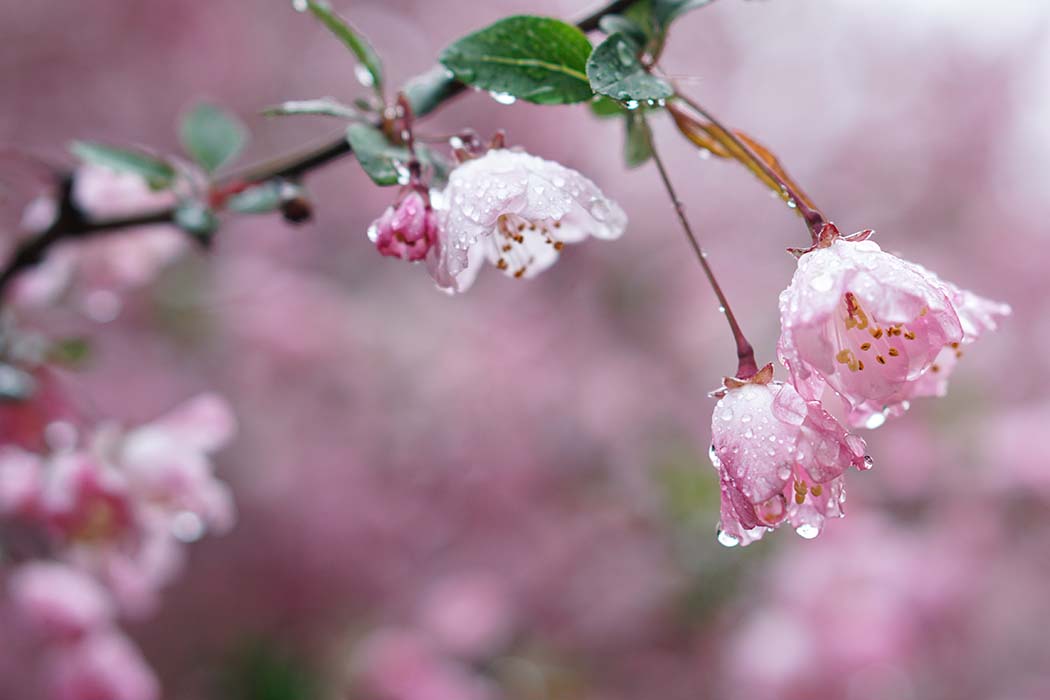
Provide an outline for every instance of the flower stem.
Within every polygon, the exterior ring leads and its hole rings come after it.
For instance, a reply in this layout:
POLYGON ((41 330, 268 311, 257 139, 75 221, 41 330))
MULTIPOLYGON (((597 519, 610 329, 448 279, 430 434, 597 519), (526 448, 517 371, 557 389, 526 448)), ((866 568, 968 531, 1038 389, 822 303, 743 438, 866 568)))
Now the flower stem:
POLYGON ((738 368, 735 376, 740 379, 748 379, 757 373, 757 366, 752 345, 747 340, 715 275, 698 241, 686 216, 683 205, 672 184, 664 163, 655 146, 651 130, 647 122, 643 122, 645 127, 653 160, 656 165, 665 189, 671 200, 678 218, 689 242, 694 251, 707 279, 717 298, 731 330, 735 341, 738 360, 738 368))
POLYGON ((816 208, 809 205, 805 197, 798 191, 794 185, 773 168, 736 134, 726 127, 701 105, 693 99, 679 91, 676 85, 675 96, 690 107, 702 117, 709 122, 717 134, 721 143, 732 152, 735 157, 758 174, 776 184, 790 205, 796 208, 805 220, 814 244, 818 243, 818 237, 827 221, 824 215, 816 208))

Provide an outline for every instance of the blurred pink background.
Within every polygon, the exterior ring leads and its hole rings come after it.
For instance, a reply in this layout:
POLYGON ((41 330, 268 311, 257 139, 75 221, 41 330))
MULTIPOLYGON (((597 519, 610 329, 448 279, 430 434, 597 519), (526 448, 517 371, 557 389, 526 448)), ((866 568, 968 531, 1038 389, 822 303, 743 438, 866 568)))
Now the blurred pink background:
MULTIPOLYGON (((194 545, 185 575, 167 590, 161 614, 129 626, 172 700, 334 698, 380 700, 780 698, 1033 700, 1050 696, 1050 645, 1046 645, 1050 464, 1038 442, 1050 424, 1047 223, 1050 219, 1050 5, 1041 2, 781 0, 721 0, 676 24, 662 65, 705 107, 773 148, 795 178, 844 232, 874 227, 879 243, 1015 310, 1001 330, 969 348, 945 400, 916 402, 908 415, 866 435, 876 469, 848 476, 848 515, 808 542, 785 529, 742 551, 716 544, 718 481, 706 455, 713 401, 706 396, 736 365, 728 333, 650 165, 628 172, 621 164, 621 126, 578 107, 503 106, 483 94, 466 94, 421 124, 423 133, 507 129, 510 142, 584 172, 625 208, 632 222, 623 240, 572 247, 551 271, 532 281, 513 281, 488 269, 468 295, 438 294, 423 269, 378 257, 364 232, 393 197, 345 159, 308 179, 317 207, 315 223, 293 229, 274 217, 226 217, 213 254, 191 253, 132 296, 115 322, 87 327, 94 349, 89 370, 63 378, 96 414, 141 422, 205 388, 224 394, 240 419, 239 437, 219 458, 219 474, 232 485, 241 518, 233 533, 194 545)), ((246 163, 337 134, 340 124, 313 117, 266 119, 258 111, 283 100, 361 95, 350 56, 318 23, 282 2, 93 2, 7 3, 0 9, 0 141, 66 163, 65 143, 77 137, 176 151, 175 118, 200 98, 215 100, 237 113, 252 129, 246 163)), ((762 362, 774 360, 777 297, 795 267, 785 248, 806 243, 803 225, 740 167, 702 158, 661 117, 655 131, 694 223, 762 362)), ((510 13, 577 17, 594 4, 564 1, 424 2, 335 2, 380 51, 393 86, 430 67, 449 41, 510 13)), ((24 700, 18 675, 5 672, 0 697, 24 700)))

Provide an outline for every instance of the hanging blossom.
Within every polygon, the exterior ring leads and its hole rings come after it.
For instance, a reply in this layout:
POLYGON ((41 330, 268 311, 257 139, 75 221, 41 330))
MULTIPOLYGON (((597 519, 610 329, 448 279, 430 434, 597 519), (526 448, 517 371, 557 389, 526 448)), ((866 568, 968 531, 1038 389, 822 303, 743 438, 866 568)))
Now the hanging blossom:
MULTIPOLYGON (((110 234, 84 242, 76 241, 56 247, 40 265, 20 276, 13 288, 13 302, 28 306, 48 305, 66 297, 90 318, 101 321, 110 320, 119 313, 121 305, 118 293, 149 284, 165 266, 187 250, 187 239, 172 225, 154 225, 127 232, 110 234)), ((72 198, 75 205, 88 220, 103 220, 130 216, 175 205, 176 195, 172 190, 153 191, 142 177, 94 165, 82 165, 74 174, 72 198)), ((28 205, 23 215, 22 228, 31 233, 39 233, 49 228, 57 213, 56 203, 52 197, 39 197, 28 205)))
POLYGON ((833 225, 827 225, 815 247, 799 253, 798 267, 790 284, 780 295, 781 335, 778 346, 779 359, 789 368, 794 385, 806 399, 818 399, 827 385, 850 405, 849 423, 874 429, 888 417, 904 413, 913 397, 944 394, 946 379, 960 353, 961 345, 996 327, 996 318, 1010 314, 1009 307, 961 290, 922 267, 885 252, 868 238, 873 232, 868 230, 842 238, 833 225))
POLYGON ((819 534, 827 518, 842 517, 845 494, 843 474, 850 466, 866 471, 873 463, 864 453, 865 442, 850 433, 815 400, 806 401, 790 384, 773 381, 773 367, 770 363, 749 380, 726 379, 723 389, 715 394, 721 397, 713 413, 711 459, 720 476, 721 498, 721 517, 718 539, 725 546, 747 545, 786 521, 803 537, 811 538, 819 534))
POLYGON ((497 148, 452 170, 446 190, 434 198, 434 207, 439 213, 439 245, 433 257, 428 258, 428 267, 438 286, 453 292, 462 292, 472 285, 484 261, 488 261, 506 274, 515 278, 532 277, 552 266, 566 243, 578 243, 590 236, 601 239, 616 239, 624 233, 628 219, 622 209, 602 193, 594 183, 582 175, 559 164, 519 151, 497 148))
POLYGON ((428 193, 425 188, 405 187, 396 204, 387 208, 384 212, 369 228, 368 236, 382 255, 412 262, 426 259, 432 252, 436 254, 439 226, 436 213, 432 209, 428 193))

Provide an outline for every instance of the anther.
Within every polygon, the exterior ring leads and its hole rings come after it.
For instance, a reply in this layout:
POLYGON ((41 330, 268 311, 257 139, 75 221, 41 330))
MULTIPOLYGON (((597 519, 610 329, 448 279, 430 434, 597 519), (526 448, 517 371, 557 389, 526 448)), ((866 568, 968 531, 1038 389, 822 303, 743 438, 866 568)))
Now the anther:
POLYGON ((865 342, 860 345, 860 350, 865 351, 869 350, 871 347, 871 343, 869 342, 865 342))
POLYGON ((899 349, 898 349, 894 347, 890 347, 888 351, 888 354, 892 357, 896 357, 900 355, 899 349))
POLYGON ((823 490, 822 486, 819 484, 814 485, 810 488, 810 492, 813 496, 818 497, 822 494, 823 490))
POLYGON ((885 365, 887 361, 886 360, 882 355, 876 355, 875 358, 878 363, 885 365))

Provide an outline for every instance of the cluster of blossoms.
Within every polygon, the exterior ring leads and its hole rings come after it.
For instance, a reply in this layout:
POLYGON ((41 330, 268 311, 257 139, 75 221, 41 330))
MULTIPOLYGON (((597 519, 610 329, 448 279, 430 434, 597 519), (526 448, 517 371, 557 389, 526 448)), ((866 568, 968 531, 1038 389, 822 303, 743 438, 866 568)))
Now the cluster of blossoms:
POLYGON ((40 404, 47 396, 41 393, 23 407, 35 429, 23 435, 44 436, 44 444, 25 442, 20 434, 5 434, 0 453, 0 520, 9 567, 5 577, 11 618, 17 620, 17 634, 39 649, 51 683, 51 697, 73 700, 104 697, 119 700, 148 700, 159 696, 159 685, 147 663, 116 625, 120 616, 139 618, 154 611, 159 590, 176 576, 183 562, 183 545, 211 532, 222 533, 233 525, 234 511, 228 487, 215 478, 209 456, 231 439, 235 423, 224 401, 213 395, 201 395, 151 423, 128 429, 108 423, 94 427, 78 440, 78 431, 56 403, 40 404))
MULTIPOLYGON (((850 433, 822 402, 828 392, 844 401, 849 426, 872 428, 905 411, 913 397, 942 396, 964 345, 996 327, 997 318, 1009 314, 1010 308, 961 289, 920 266, 883 251, 870 238, 872 230, 842 237, 833 224, 825 224, 811 249, 791 251, 799 258, 797 272, 780 298, 781 333, 777 356, 790 374, 791 383, 775 381, 772 363, 750 376, 729 377, 715 394, 720 400, 713 414, 711 458, 720 476, 722 503, 718 540, 728 546, 750 543, 786 521, 803 537, 816 537, 828 517, 841 517, 845 500, 844 472, 851 467, 864 470, 873 466, 862 438, 850 433)), ((369 235, 381 254, 411 261, 424 261, 439 287, 455 292, 469 288, 485 260, 512 277, 532 277, 555 263, 563 246, 589 237, 611 240, 623 234, 627 217, 590 180, 564 166, 520 152, 500 148, 468 160, 454 170, 444 191, 429 193, 419 182, 407 185, 399 200, 372 225, 369 235)))
POLYGON ((925 268, 885 252, 870 239, 871 230, 843 237, 828 223, 811 249, 796 252, 799 265, 789 286, 780 295, 781 334, 777 355, 790 374, 791 385, 772 381, 773 365, 744 380, 727 379, 713 417, 712 459, 722 478, 722 515, 718 539, 725 545, 747 544, 786 521, 803 537, 816 537, 827 517, 841 517, 845 493, 842 475, 849 467, 869 469, 873 461, 864 454, 864 441, 851 433, 821 404, 826 396, 836 396, 843 401, 851 427, 875 428, 908 409, 910 398, 945 395, 948 377, 962 353, 961 347, 996 327, 997 319, 1010 313, 1009 307, 980 297, 944 281, 925 268))

